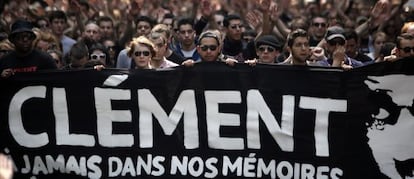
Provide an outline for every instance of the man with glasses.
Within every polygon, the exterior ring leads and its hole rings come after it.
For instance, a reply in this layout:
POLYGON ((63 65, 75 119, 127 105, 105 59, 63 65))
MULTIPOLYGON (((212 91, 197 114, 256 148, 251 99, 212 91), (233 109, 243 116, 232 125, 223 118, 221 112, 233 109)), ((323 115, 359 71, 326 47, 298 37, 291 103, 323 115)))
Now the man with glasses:
POLYGON ((9 53, 3 57, 0 61, 0 69, 2 78, 7 78, 16 73, 21 72, 33 72, 41 70, 52 69, 57 69, 56 63, 52 57, 46 53, 38 50, 34 48, 32 44, 36 37, 35 33, 32 31, 33 26, 30 22, 23 20, 18 20, 12 24, 11 28, 11 32, 8 38, 15 46, 15 50, 9 53))
POLYGON ((342 27, 338 26, 332 26, 327 29, 327 32, 325 38, 326 44, 326 48, 328 59, 329 65, 330 63, 332 67, 341 67, 345 69, 349 69, 361 66, 363 66, 363 63, 354 59, 351 58, 346 55, 346 39, 344 35, 345 31, 342 27))
POLYGON ((258 57, 257 62, 260 63, 272 64, 275 63, 276 58, 281 54, 282 48, 283 45, 279 42, 275 36, 271 35, 266 35, 259 37, 256 41, 255 45, 256 49, 256 53, 258 57))
POLYGON ((316 16, 312 18, 311 25, 308 30, 310 37, 310 46, 317 46, 319 42, 323 39, 326 33, 326 31, 328 27, 328 22, 326 17, 320 16, 316 16))
POLYGON ((392 55, 384 57, 384 61, 395 61, 404 58, 413 58, 414 56, 414 35, 409 33, 404 33, 400 35, 399 35, 396 40, 396 46, 393 50, 392 52, 394 52, 392 55))
POLYGON ((224 20, 223 23, 226 34, 224 41, 222 52, 223 54, 228 56, 231 58, 235 59, 240 62, 244 61, 243 51, 242 30, 242 26, 243 28, 241 17, 238 15, 233 14, 229 14, 224 20))
MULTIPOLYGON (((231 66, 235 65, 237 62, 237 60, 229 58, 224 59, 219 57, 221 54, 220 44, 221 42, 220 38, 215 32, 210 30, 211 31, 206 31, 201 34, 198 40, 197 50, 200 55, 202 63, 203 62, 208 62, 221 61, 231 66)), ((182 65, 187 66, 192 66, 196 63, 194 61, 190 59, 183 62, 182 65)))

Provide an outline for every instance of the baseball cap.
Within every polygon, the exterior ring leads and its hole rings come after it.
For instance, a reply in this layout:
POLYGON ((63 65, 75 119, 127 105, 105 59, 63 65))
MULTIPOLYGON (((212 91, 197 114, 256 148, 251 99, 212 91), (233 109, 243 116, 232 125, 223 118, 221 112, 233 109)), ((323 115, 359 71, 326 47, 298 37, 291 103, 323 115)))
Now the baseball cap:
POLYGON ((344 34, 345 30, 342 27, 338 26, 332 26, 328 28, 327 31, 325 38, 328 42, 329 41, 335 38, 340 38, 344 40, 346 40, 344 34))

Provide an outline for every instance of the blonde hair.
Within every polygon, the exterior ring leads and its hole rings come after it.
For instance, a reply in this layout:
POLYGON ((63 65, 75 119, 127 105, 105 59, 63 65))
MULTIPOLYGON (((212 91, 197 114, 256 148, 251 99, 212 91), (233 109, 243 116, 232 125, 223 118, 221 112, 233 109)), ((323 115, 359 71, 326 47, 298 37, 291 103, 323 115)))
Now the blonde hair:
POLYGON ((52 33, 44 31, 41 31, 37 29, 34 30, 34 31, 36 35, 36 38, 33 43, 36 46, 39 41, 44 41, 50 44, 54 45, 51 49, 62 51, 62 49, 60 47, 60 43, 57 39, 52 33))
POLYGON ((143 45, 149 48, 150 52, 152 57, 154 57, 156 53, 156 49, 154 44, 146 37, 144 36, 140 36, 137 38, 133 38, 133 39, 130 43, 128 49, 127 55, 130 57, 132 57, 133 52, 136 46, 141 45, 143 45))

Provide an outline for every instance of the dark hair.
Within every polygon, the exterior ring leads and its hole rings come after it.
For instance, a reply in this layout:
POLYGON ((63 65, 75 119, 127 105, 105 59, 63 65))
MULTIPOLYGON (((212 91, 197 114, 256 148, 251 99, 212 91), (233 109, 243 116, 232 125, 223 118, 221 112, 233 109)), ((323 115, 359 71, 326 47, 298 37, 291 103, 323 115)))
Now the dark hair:
POLYGON ((110 66, 113 65, 109 63, 111 63, 110 61, 109 54, 107 49, 103 44, 99 43, 96 43, 92 45, 89 50, 89 54, 92 54, 94 50, 99 50, 103 52, 106 56, 105 58, 106 66, 110 66))
POLYGON ((81 59, 85 57, 88 57, 89 53, 88 52, 88 47, 84 44, 86 43, 80 42, 76 42, 71 48, 68 54, 71 62, 75 61, 79 61, 81 59))
POLYGON ((178 20, 177 23, 177 27, 179 28, 183 25, 187 25, 187 24, 192 26, 194 29, 194 20, 190 18, 182 18, 178 20))
POLYGON ((228 27, 229 25, 231 20, 242 20, 240 16, 236 14, 230 14, 226 16, 223 21, 223 25, 224 27, 228 27))
POLYGON ((350 29, 346 29, 344 33, 345 39, 347 40, 354 39, 358 42, 359 41, 359 37, 355 30, 350 29))
POLYGON ((299 37, 304 37, 309 38, 307 31, 306 31, 302 29, 297 29, 293 31, 288 35, 287 40, 287 45, 290 47, 292 47, 293 44, 295 39, 299 37))
POLYGON ((56 11, 52 11, 49 15, 49 22, 51 22, 55 19, 64 19, 65 22, 67 22, 67 16, 65 12, 60 10, 54 10, 56 11))
POLYGON ((112 18, 111 18, 108 16, 102 16, 98 18, 97 23, 99 26, 101 22, 111 22, 112 26, 113 25, 113 21, 112 18))
POLYGON ((396 40, 396 44, 397 48, 401 48, 401 44, 400 44, 402 40, 412 40, 414 39, 414 35, 413 35, 409 33, 404 33, 400 35, 399 35, 396 40))
POLYGON ((135 19, 135 23, 137 24, 142 21, 147 22, 149 23, 151 28, 156 24, 156 21, 150 17, 148 16, 139 16, 135 19))

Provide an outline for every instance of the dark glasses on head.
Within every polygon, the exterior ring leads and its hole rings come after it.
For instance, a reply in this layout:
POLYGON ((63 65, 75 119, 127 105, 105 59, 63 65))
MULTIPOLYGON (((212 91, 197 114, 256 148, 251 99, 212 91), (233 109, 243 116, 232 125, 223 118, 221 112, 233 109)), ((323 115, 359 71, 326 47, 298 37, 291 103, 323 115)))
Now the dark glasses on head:
POLYGON ((200 46, 200 47, 202 51, 207 51, 209 48, 211 51, 215 51, 216 50, 218 46, 216 45, 204 45, 200 46))
POLYGON ((91 54, 90 57, 91 55, 91 59, 101 59, 106 58, 106 55, 104 54, 91 54))
POLYGON ((267 50, 269 52, 274 52, 276 49, 272 47, 268 46, 261 46, 257 49, 261 52, 263 52, 267 50))
POLYGON ((399 48, 406 53, 410 53, 413 49, 414 51, 414 47, 406 47, 402 48, 399 48))
POLYGON ((325 23, 313 23, 313 26, 318 27, 325 27, 328 25, 325 23))
POLYGON ((141 56, 141 55, 145 56, 149 56, 150 54, 150 52, 148 51, 137 51, 133 53, 135 54, 134 55, 137 57, 141 56))
POLYGON ((345 44, 345 40, 341 39, 334 39, 336 40, 332 40, 328 41, 328 44, 332 46, 334 46, 338 44, 340 45, 344 45, 345 44))

